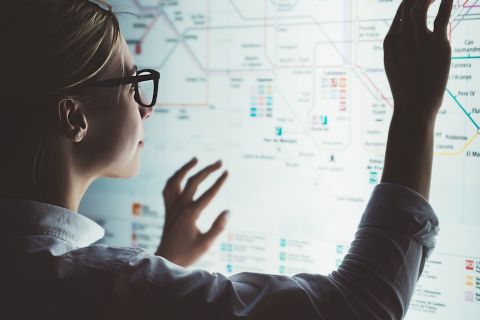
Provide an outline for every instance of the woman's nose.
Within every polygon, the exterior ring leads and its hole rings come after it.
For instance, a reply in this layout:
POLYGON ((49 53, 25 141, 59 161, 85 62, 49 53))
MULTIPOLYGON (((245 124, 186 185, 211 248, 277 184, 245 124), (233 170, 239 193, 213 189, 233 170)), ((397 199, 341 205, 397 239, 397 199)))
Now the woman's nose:
POLYGON ((140 106, 140 112, 142 120, 144 120, 150 117, 153 112, 153 107, 146 107, 140 106))

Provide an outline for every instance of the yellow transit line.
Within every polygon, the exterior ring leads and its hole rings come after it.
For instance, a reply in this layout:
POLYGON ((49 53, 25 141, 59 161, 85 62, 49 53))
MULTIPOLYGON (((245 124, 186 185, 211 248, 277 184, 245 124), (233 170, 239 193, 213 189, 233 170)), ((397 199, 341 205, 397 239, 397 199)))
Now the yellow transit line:
POLYGON ((469 139, 461 150, 457 152, 446 152, 434 153, 434 156, 459 156, 464 153, 464 152, 469 145, 478 137, 479 133, 477 132, 469 139))

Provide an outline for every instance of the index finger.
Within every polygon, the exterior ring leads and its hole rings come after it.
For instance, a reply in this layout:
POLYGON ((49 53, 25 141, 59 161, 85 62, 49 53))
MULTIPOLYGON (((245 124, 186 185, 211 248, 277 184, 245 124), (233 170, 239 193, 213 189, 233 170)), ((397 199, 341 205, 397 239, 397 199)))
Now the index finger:
POLYGON ((165 191, 169 190, 168 191, 173 193, 173 195, 178 195, 180 192, 180 186, 182 181, 188 172, 190 170, 195 166, 198 161, 195 157, 188 162, 175 172, 173 176, 171 176, 167 182, 165 189, 165 191))
POLYGON ((182 196, 184 199, 190 201, 193 197, 197 189, 198 185, 206 179, 210 174, 219 169, 222 165, 221 161, 218 161, 206 167, 188 179, 188 181, 183 191, 182 196))
POLYGON ((417 44, 422 43, 424 35, 428 33, 427 18, 428 10, 433 0, 417 0, 413 6, 411 11, 412 19, 412 23, 414 34, 417 44))

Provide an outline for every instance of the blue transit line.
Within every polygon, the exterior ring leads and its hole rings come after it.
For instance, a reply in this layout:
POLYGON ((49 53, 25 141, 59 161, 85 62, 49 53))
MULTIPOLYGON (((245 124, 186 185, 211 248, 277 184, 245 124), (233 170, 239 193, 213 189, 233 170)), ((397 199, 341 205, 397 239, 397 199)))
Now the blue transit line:
POLYGON ((480 128, 480 127, 477 123, 471 116, 471 114, 466 111, 466 110, 458 100, 452 93, 448 88, 446 90, 447 92, 467 116, 476 128, 478 131, 480 128))

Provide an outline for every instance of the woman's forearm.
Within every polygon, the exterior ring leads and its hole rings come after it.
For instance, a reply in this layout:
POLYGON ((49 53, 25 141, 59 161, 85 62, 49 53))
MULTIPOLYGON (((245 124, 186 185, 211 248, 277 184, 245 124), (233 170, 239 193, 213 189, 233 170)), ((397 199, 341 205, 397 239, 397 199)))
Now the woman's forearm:
POLYGON ((423 196, 428 199, 429 195, 432 168, 435 116, 428 117, 423 119, 415 118, 415 115, 404 114, 395 111, 391 121, 387 145, 382 182, 387 182, 401 184, 414 190, 423 196))

